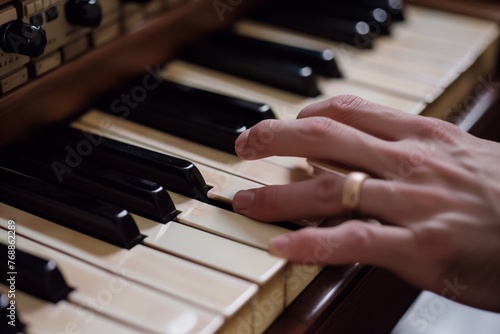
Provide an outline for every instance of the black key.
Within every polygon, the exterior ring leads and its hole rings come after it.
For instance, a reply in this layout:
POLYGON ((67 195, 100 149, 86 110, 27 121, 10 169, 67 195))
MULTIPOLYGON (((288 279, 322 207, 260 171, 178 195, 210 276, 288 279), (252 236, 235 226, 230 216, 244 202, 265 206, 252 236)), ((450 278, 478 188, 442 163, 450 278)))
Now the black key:
POLYGON ((0 168, 0 201, 77 231, 84 233, 127 249, 131 248, 142 241, 143 237, 139 232, 135 222, 126 210, 106 202, 94 198, 90 196, 39 180, 0 168))
POLYGON ((313 50, 271 42, 249 37, 228 33, 224 33, 215 37, 212 42, 222 45, 229 45, 233 48, 236 48, 246 53, 256 56, 260 54, 275 58, 277 61, 284 60, 304 64, 312 68, 314 72, 328 77, 337 78, 341 78, 342 76, 336 62, 334 51, 329 49, 321 50, 313 50))
MULTIPOLYGON (((138 103, 135 108, 127 109, 127 119, 152 127, 171 134, 234 154, 234 143, 237 137, 248 128, 265 119, 276 118, 269 105, 261 103, 257 103, 186 86, 168 81, 163 81, 155 89, 148 93, 146 99, 138 103)), ((116 108, 114 102, 121 93, 109 93, 102 98, 96 108, 121 116, 122 108, 116 108)))
POLYGON ((109 201, 137 214, 162 223, 166 223, 174 219, 178 214, 168 193, 157 183, 104 166, 84 161, 70 172, 63 175, 58 174, 59 167, 67 165, 63 152, 58 152, 34 143, 29 145, 18 145, 13 147, 5 158, 3 164, 9 168, 30 176, 62 185, 87 194, 105 201, 109 201))
POLYGON ((239 122, 245 126, 249 127, 265 119, 275 119, 276 117, 273 111, 269 105, 265 103, 260 103, 208 91, 183 85, 169 81, 162 81, 157 88, 150 92, 147 99, 159 100, 166 104, 171 104, 194 110, 199 113, 203 112, 207 114, 212 115, 216 118, 222 117, 235 122, 239 122))
MULTIPOLYGON (((353 4, 358 4, 366 6, 373 8, 381 8, 386 10, 391 16, 391 20, 396 21, 404 21, 404 0, 349 0, 353 4)), ((332 2, 341 3, 341 4, 345 3, 345 0, 331 0, 332 2)))
POLYGON ((323 14, 305 15, 299 11, 295 11, 291 8, 276 5, 271 6, 267 6, 252 15, 251 18, 264 23, 278 26, 316 36, 352 45, 361 49, 371 49, 373 46, 373 38, 369 24, 363 21, 356 21, 339 18, 333 18, 323 14))
POLYGON ((190 109, 166 103, 157 99, 146 99, 136 108, 131 111, 128 119, 136 122, 204 145, 235 154, 234 144, 238 136, 248 128, 240 123, 236 123, 222 117, 216 118, 208 114, 203 110, 190 109))
POLYGON ((15 288, 41 299, 52 303, 56 303, 67 298, 67 296, 73 289, 68 286, 62 274, 54 261, 43 259, 20 250, 16 249, 14 255, 8 253, 9 249, 7 245, 0 243, 0 251, 4 264, 2 272, 0 276, 2 282, 8 285, 12 283, 15 288))
MULTIPOLYGON (((8 294, 0 294, 0 316, 2 320, 0 324, 0 333, 9 334, 13 334, 24 333, 25 325, 20 319, 19 315, 18 304, 11 304, 9 299, 8 294)), ((14 298, 11 300, 15 302, 14 298)))
POLYGON ((231 46, 223 46, 210 43, 210 41, 205 41, 189 47, 182 52, 180 57, 185 60, 224 72, 266 84, 284 90, 310 97, 317 97, 320 93, 316 83, 316 77, 311 67, 303 64, 282 60, 277 60, 264 54, 255 55, 255 54, 250 55, 244 52, 231 48, 231 46))
POLYGON ((201 201, 208 202, 207 192, 210 188, 205 182, 201 174, 194 164, 188 161, 131 145, 67 127, 62 127, 49 130, 38 138, 44 145, 65 150, 65 155, 66 166, 61 166, 69 172, 83 161, 87 160, 134 175, 141 177, 145 176, 149 180, 156 182, 166 189, 201 201))
POLYGON ((385 35, 389 34, 389 28, 391 21, 391 16, 386 9, 380 8, 374 8, 359 4, 343 1, 344 2, 339 2, 328 0, 294 0, 290 1, 284 0, 274 1, 284 6, 292 7, 295 11, 299 11, 303 15, 316 14, 323 15, 327 15, 332 18, 341 18, 356 21, 365 21, 370 27, 372 36, 377 36, 381 34, 385 35))
MULTIPOLYGON (((228 110, 220 109, 195 101, 193 96, 190 100, 177 97, 173 94, 161 94, 165 91, 158 87, 159 91, 154 94, 150 94, 134 108, 130 109, 127 115, 127 119, 159 130, 168 133, 211 147, 235 154, 234 144, 238 136, 249 127, 254 125, 258 122, 244 117, 240 120, 234 113, 228 110), (245 121, 248 126, 243 123, 245 121)), ((117 109, 113 108, 113 103, 108 103, 114 99, 110 97, 101 102, 98 108, 107 112, 116 113, 117 109)))

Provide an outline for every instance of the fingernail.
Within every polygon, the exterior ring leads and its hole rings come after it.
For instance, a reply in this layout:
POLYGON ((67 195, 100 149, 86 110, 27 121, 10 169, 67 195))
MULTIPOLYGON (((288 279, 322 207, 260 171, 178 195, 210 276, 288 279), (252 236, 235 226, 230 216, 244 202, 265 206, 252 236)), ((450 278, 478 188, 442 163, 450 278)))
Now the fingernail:
POLYGON ((253 191, 245 190, 241 191, 240 191, 236 194, 235 195, 233 199, 233 205, 234 209, 239 211, 242 210, 248 209, 252 204, 255 196, 253 191))
POLYGON ((286 257, 288 253, 289 249, 289 238, 285 236, 279 236, 272 239, 271 239, 269 247, 269 252, 273 255, 279 256, 282 257, 286 257))

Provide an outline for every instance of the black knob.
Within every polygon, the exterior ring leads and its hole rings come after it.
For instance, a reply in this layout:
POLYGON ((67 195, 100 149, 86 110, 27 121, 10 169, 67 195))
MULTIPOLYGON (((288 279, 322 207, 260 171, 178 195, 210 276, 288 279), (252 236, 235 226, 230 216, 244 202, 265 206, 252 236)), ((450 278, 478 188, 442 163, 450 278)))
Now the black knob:
POLYGON ((97 1, 98 0, 68 0, 65 5, 65 11, 66 17, 69 23, 76 25, 87 27, 96 27, 100 24, 102 15, 101 7, 97 1))
POLYGON ((42 55, 47 43, 46 33, 41 27, 25 23, 19 20, 15 20, 5 24, 0 27, 0 47, 5 51, 11 53, 15 53, 31 57, 37 57, 42 55))

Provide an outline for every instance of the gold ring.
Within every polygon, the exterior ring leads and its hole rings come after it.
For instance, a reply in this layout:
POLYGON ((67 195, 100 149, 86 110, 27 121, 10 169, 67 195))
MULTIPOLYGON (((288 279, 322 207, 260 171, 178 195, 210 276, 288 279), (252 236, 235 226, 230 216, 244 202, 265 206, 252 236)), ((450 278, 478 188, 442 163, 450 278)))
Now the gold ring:
POLYGON ((360 200, 360 192, 362 184, 369 176, 368 174, 360 172, 350 172, 346 177, 343 185, 341 203, 344 210, 351 215, 357 208, 359 204, 360 200))

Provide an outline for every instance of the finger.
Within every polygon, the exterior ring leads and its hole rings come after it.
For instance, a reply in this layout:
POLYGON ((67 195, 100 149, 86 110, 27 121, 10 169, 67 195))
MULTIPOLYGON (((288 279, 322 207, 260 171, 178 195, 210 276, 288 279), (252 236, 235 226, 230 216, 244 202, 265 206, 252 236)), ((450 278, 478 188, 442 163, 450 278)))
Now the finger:
POLYGON ((319 160, 334 161, 355 169, 367 171, 374 175, 380 175, 392 165, 399 147, 388 142, 364 133, 351 127, 324 117, 314 117, 302 119, 285 121, 271 120, 263 121, 241 134, 236 140, 235 149, 238 155, 243 159, 252 160, 272 156, 296 156, 319 160))
POLYGON ((237 212, 258 220, 268 222, 284 221, 305 219, 330 217, 342 214, 342 209, 340 205, 340 199, 341 189, 343 182, 343 177, 338 175, 329 174, 317 177, 310 180, 284 185, 269 186, 255 189, 241 191, 235 194, 233 201, 233 209, 237 212))
POLYGON ((337 265, 358 263, 380 266, 401 272, 411 270, 411 266, 415 264, 414 259, 417 247, 412 233, 409 229, 398 227, 375 225, 358 221, 349 221, 338 226, 326 228, 305 228, 298 231, 284 234, 274 238, 270 241, 269 250, 271 254, 291 260, 291 262, 326 265, 337 265))
POLYGON ((373 103, 356 96, 348 95, 342 95, 312 104, 304 108, 296 118, 321 117, 327 117, 379 138, 390 141, 395 141, 407 137, 411 130, 415 128, 416 116, 388 107, 373 103))
MULTIPOLYGON (((321 218, 340 216, 345 213, 341 204, 341 200, 344 177, 336 174, 327 173, 309 180, 286 185, 277 185, 241 191, 235 194, 233 201, 233 207, 234 211, 258 220, 267 222, 286 221, 293 221, 302 219, 321 218)), ((362 183, 358 208, 356 211, 363 216, 372 217, 394 225, 398 225, 410 223, 414 220, 421 218, 422 212, 414 209, 416 202, 415 198, 423 195, 413 186, 405 184, 369 178, 362 183)))

